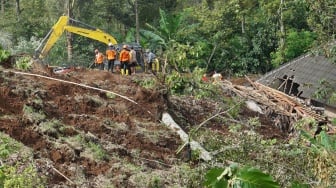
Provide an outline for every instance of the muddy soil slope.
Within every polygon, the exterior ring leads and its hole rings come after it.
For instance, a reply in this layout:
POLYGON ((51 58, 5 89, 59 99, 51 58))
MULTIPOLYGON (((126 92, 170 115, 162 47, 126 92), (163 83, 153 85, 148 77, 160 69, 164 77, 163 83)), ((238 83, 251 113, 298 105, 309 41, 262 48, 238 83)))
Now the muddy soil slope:
MULTIPOLYGON (((147 77, 154 76, 149 74, 138 74, 130 76, 124 76, 104 71, 84 69, 77 69, 66 74, 51 74, 43 69, 35 68, 25 74, 20 74, 14 69, 9 66, 4 66, 0 71, 0 130, 33 150, 35 163, 39 169, 39 173, 47 178, 47 186, 52 187, 148 187, 154 182, 153 177, 162 177, 161 187, 183 186, 183 181, 179 180, 178 167, 184 164, 184 158, 182 154, 177 155, 176 150, 183 144, 178 135, 160 122, 161 114, 166 111, 175 112, 175 117, 180 117, 180 122, 192 125, 197 125, 206 119, 209 115, 216 112, 214 105, 209 102, 186 97, 182 98, 172 97, 169 106, 165 96, 157 89, 146 89, 140 86, 138 81, 147 77), (46 77, 37 77, 29 73, 39 74, 46 77)), ((268 137, 281 137, 281 133, 275 129, 270 131, 268 137)), ((227 130, 214 122, 209 128, 227 130)), ((243 112, 247 117, 249 112, 243 112)), ((270 123, 265 120, 265 124, 270 123)))
MULTIPOLYGON (((34 150, 34 159, 40 165, 41 173, 48 176, 48 183, 52 188, 56 185, 99 187, 105 182, 112 182, 117 187, 137 187, 137 181, 134 180, 140 171, 144 171, 144 174, 150 174, 156 171, 170 171, 171 166, 180 161, 175 155, 175 151, 181 143, 180 138, 159 122, 158 118, 162 112, 166 108, 164 98, 156 91, 142 88, 129 77, 123 77, 103 71, 79 69, 67 74, 52 75, 51 78, 69 81, 65 82, 36 76, 16 74, 15 70, 3 69, 0 78, 0 130, 20 142, 34 150), (83 85, 74 85, 69 82, 79 83, 83 85), (104 90, 113 91, 109 93, 104 90)), ((35 73, 51 76, 40 71, 31 71, 35 73)))

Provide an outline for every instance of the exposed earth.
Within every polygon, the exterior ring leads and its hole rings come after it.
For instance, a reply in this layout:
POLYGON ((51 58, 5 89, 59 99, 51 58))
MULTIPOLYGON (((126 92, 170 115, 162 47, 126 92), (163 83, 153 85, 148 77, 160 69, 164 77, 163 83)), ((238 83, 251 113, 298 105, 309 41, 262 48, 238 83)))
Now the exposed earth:
MULTIPOLYGON (((39 170, 39 174, 46 177, 47 187, 153 187, 156 177, 161 179, 159 187, 179 187, 184 185, 183 178, 179 172, 179 166, 191 163, 185 160, 187 151, 176 154, 177 149, 184 144, 176 133, 161 123, 161 116, 163 112, 169 112, 177 123, 187 132, 191 127, 199 124, 218 111, 215 101, 201 100, 189 97, 166 96, 164 88, 146 89, 140 85, 141 80, 154 77, 152 74, 141 73, 130 76, 124 76, 114 73, 103 71, 79 68, 66 74, 51 74, 37 67, 26 73, 38 74, 47 77, 41 77, 16 73, 15 69, 8 64, 3 63, 0 72, 0 130, 32 150, 34 154, 33 159, 39 170), (78 83, 83 85, 76 85, 70 82, 78 83)), ((262 126, 257 130, 267 138, 285 139, 286 135, 280 132, 267 118, 260 116, 262 126)), ((214 120, 207 124, 207 128, 227 134, 227 126, 222 126, 222 122, 214 120)), ((243 119, 258 115, 245 109, 240 113, 243 119)), ((19 154, 16 159, 20 160, 19 154)))

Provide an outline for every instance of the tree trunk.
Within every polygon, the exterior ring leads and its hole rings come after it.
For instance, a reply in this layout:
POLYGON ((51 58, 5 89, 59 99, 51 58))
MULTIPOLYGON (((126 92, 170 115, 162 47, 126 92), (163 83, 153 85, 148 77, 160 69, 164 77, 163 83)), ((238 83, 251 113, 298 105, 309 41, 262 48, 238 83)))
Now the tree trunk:
MULTIPOLYGON (((66 32, 67 41, 67 45, 68 59, 69 63, 72 59, 73 54, 72 51, 72 33, 68 32, 66 32)), ((72 15, 72 10, 71 12, 72 7, 70 3, 71 0, 68 0, 67 3, 67 13, 68 17, 71 17, 72 15)))
POLYGON ((138 8, 138 4, 137 0, 135 0, 135 12, 136 28, 136 41, 138 45, 140 42, 140 38, 139 29, 140 31, 139 24, 139 17, 138 13, 139 15, 138 8))
POLYGON ((280 7, 280 42, 279 47, 281 54, 281 58, 284 59, 284 55, 285 41, 285 31, 283 19, 283 12, 284 0, 281 0, 280 7))
POLYGON ((4 6, 5 8, 5 0, 1 0, 1 14, 4 15, 5 11, 4 6))
POLYGON ((19 18, 21 17, 19 17, 21 13, 20 4, 20 0, 16 0, 15 6, 16 4, 16 11, 17 19, 19 22, 19 18))
POLYGON ((241 26, 242 32, 244 35, 245 31, 245 16, 243 13, 242 17, 241 26))

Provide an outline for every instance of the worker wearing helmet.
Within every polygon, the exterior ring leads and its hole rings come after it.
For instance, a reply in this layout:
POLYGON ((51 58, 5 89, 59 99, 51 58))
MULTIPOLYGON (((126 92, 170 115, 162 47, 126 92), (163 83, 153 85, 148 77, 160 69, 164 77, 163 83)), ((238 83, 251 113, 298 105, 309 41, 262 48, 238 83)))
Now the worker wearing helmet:
POLYGON ((121 73, 122 75, 126 74, 127 75, 131 74, 130 67, 129 68, 130 54, 128 48, 128 46, 127 45, 123 45, 123 49, 121 51, 119 56, 119 60, 121 65, 121 73))
POLYGON ((109 43, 108 45, 108 49, 106 51, 106 55, 108 63, 108 67, 107 68, 109 72, 110 70, 113 74, 114 63, 116 58, 117 53, 113 45, 111 44, 113 43, 109 43))
POLYGON ((99 50, 97 49, 95 49, 95 67, 96 67, 101 70, 104 70, 104 57, 103 53, 99 52, 99 50))

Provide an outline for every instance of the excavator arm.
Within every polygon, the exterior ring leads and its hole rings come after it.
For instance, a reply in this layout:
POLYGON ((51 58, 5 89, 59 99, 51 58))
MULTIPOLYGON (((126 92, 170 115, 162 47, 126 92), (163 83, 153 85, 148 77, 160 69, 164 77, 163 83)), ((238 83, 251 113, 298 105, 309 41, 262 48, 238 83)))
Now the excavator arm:
POLYGON ((107 44, 111 43, 114 45, 118 44, 117 43, 116 39, 110 35, 96 28, 87 25, 86 24, 87 28, 77 27, 78 26, 69 25, 69 21, 76 22, 80 22, 70 18, 67 16, 61 16, 57 22, 52 28, 42 42, 35 51, 35 56, 41 58, 39 59, 43 59, 48 53, 52 47, 57 41, 62 34, 66 31, 80 35, 107 44))

